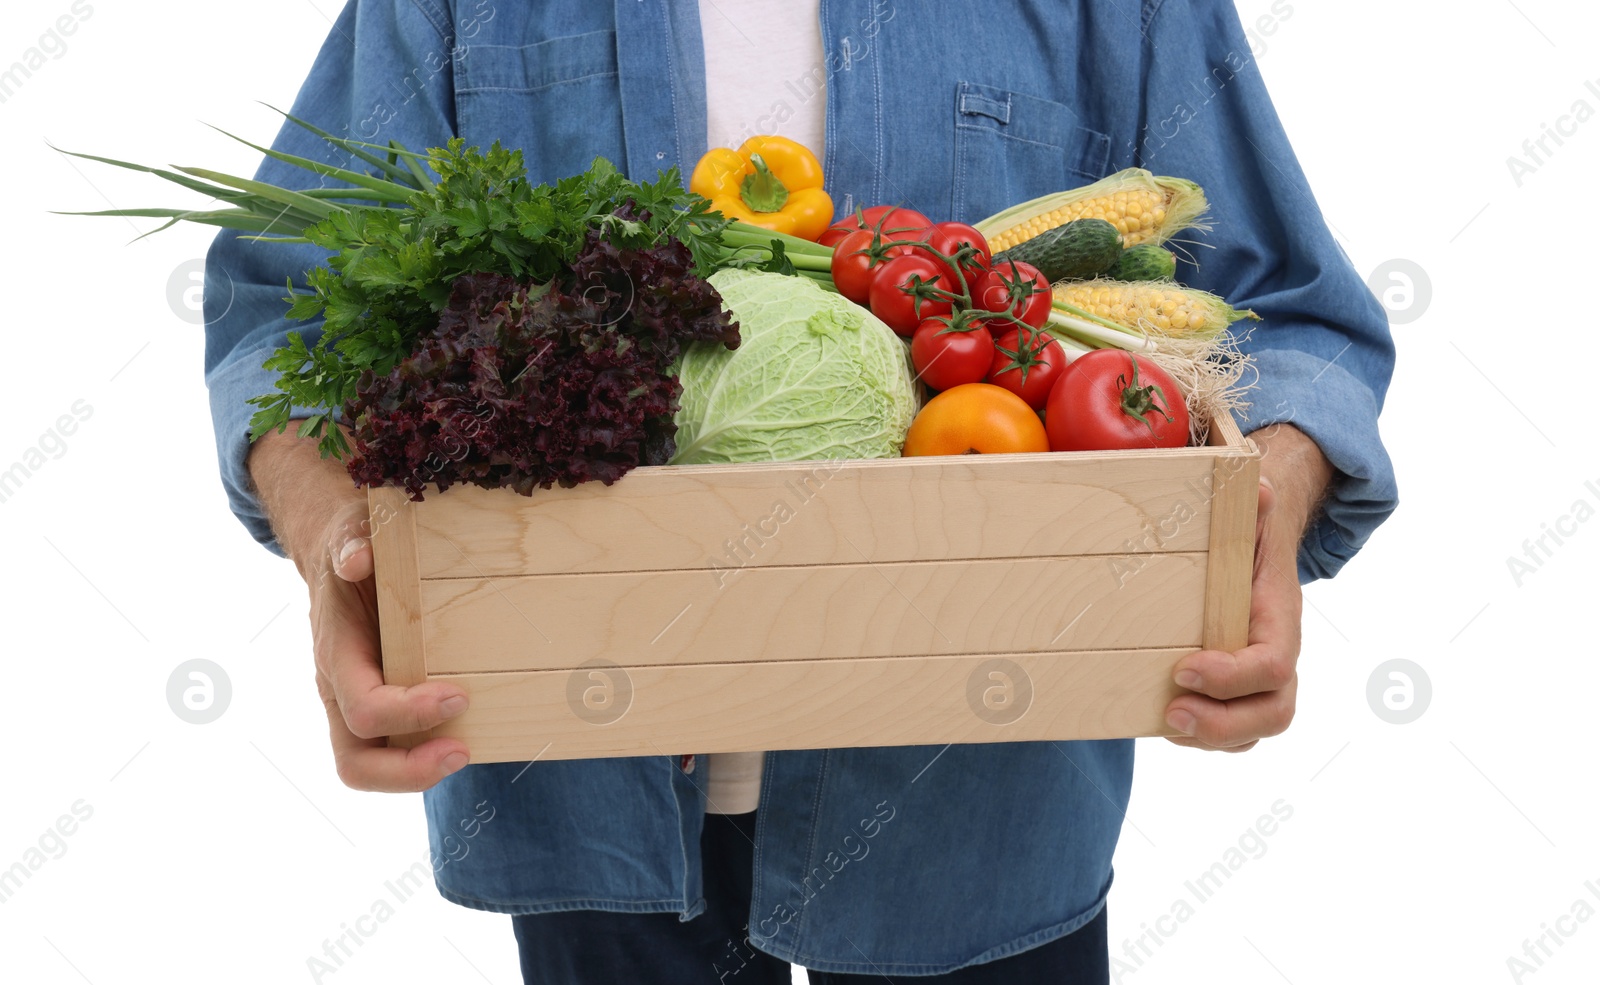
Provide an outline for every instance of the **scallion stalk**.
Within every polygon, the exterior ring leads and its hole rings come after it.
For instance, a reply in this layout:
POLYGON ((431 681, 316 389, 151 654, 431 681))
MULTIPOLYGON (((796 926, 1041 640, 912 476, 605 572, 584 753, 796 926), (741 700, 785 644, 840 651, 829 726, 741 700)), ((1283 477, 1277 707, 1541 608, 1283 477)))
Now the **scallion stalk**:
POLYGON ((1121 327, 1092 316, 1078 317, 1061 310, 1059 301, 1048 316, 1048 323, 1053 334, 1059 338, 1063 333, 1081 343, 1097 348, 1118 348, 1137 353, 1149 354, 1158 350, 1156 344, 1149 339, 1132 333, 1121 327))

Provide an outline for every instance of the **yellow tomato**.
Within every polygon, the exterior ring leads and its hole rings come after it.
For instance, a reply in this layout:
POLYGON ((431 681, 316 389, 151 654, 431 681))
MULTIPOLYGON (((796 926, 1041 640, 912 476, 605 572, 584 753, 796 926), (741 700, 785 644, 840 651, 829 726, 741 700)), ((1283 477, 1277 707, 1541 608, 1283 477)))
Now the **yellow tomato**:
POLYGON ((1024 400, 1002 387, 983 383, 972 383, 957 386, 942 392, 927 403, 917 415, 907 433, 903 452, 904 456, 946 455, 976 453, 1044 452, 1050 450, 1047 435, 1038 415, 1024 400))

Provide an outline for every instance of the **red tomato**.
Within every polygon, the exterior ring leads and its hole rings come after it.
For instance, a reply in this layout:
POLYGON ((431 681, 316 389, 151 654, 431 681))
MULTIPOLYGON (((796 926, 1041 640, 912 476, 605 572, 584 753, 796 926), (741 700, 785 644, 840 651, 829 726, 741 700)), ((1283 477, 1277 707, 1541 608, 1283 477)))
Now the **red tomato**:
MULTIPOLYGON (((933 225, 924 240, 938 253, 953 259, 967 247, 967 255, 960 264, 962 277, 969 291, 975 291, 979 280, 990 271, 990 251, 986 240, 980 232, 970 225, 954 222, 942 222, 933 225)), ((925 255, 934 255, 926 250, 918 250, 925 255)))
POLYGON ((952 329, 948 318, 929 318, 923 320, 913 335, 910 349, 913 365, 919 377, 933 389, 943 391, 962 384, 982 382, 988 372, 994 351, 992 335, 981 322, 968 322, 965 329, 952 329))
POLYGON ((832 224, 817 241, 823 245, 834 246, 846 235, 859 229, 876 229, 887 239, 904 240, 916 240, 933 224, 923 214, 907 208, 890 206, 874 206, 848 215, 832 224))
POLYGON ((909 255, 892 258, 876 270, 869 291, 869 306, 873 314, 902 336, 911 337, 923 319, 951 314, 952 306, 951 299, 925 295, 935 289, 954 293, 957 289, 948 266, 925 256, 909 255))
POLYGON ((862 229, 850 233, 835 246, 830 265, 830 272, 836 287, 842 295, 854 302, 866 306, 869 300, 870 285, 876 274, 888 260, 915 252, 915 248, 909 245, 897 245, 892 240, 880 237, 871 229, 862 229))
POLYGON ((901 228, 925 229, 933 224, 924 214, 906 207, 881 205, 860 210, 839 221, 836 225, 849 223, 851 228, 880 228, 884 231, 901 228))
POLYGON ((873 240, 873 233, 869 230, 859 230, 848 234, 834 248, 833 256, 830 262, 830 270, 835 286, 843 296, 856 303, 864 305, 868 302, 868 293, 878 265, 869 253, 873 240))
POLYGON ((1010 313, 1032 327, 1039 328, 1044 325, 1050 312, 1052 296, 1048 279, 1030 264, 1018 261, 1004 260, 994 266, 990 272, 982 276, 974 289, 974 305, 985 310, 1010 313))
POLYGON ((1099 349, 1079 356, 1066 368, 1050 393, 1046 413, 1046 426, 1052 451, 1093 450, 1186 446, 1189 439, 1189 414, 1181 391, 1172 376, 1148 359, 1140 360, 1121 349, 1099 349))
POLYGON ((1036 410, 1044 409, 1053 387, 1066 365, 1065 355, 1047 332, 1033 332, 1013 328, 996 340, 987 382, 1000 386, 1016 394, 1036 410))
POLYGON ((816 241, 820 246, 834 247, 855 229, 836 224, 823 232, 816 241))

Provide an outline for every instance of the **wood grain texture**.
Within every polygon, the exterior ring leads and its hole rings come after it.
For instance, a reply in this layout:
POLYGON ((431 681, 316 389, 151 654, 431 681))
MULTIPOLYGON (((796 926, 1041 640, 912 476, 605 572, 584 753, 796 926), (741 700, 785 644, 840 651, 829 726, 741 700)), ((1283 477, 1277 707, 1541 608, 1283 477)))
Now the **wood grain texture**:
POLYGON ((478 762, 724 751, 1165 735, 1173 664, 1200 645, 1241 647, 1246 632, 1259 452, 1223 414, 1203 447, 1174 450, 642 468, 615 485, 537 491, 532 497, 462 486, 412 505, 398 489, 370 491, 386 681, 405 684, 444 678, 466 687, 470 711, 427 734, 392 738, 406 746, 432 735, 462 736, 478 762), (1025 694, 1027 711, 1012 720, 983 696, 1025 694))
MULTIPOLYGON (((368 498, 383 669, 385 683, 408 686, 421 683, 427 679, 426 646, 418 565, 414 507, 400 489, 381 487, 368 489, 368 498)), ((389 737, 390 746, 411 747, 429 737, 428 732, 389 737)))
POLYGON ((997 560, 748 568, 717 577, 707 570, 423 581, 422 592, 431 673, 570 668, 590 659, 605 658, 627 666, 1024 651, 1199 647, 1207 557, 1200 553, 997 560))
POLYGON ((476 763, 643 755, 970 742, 1110 738, 1173 734, 1162 719, 1167 703, 1180 692, 1171 682, 1172 667, 1190 648, 1062 653, 1007 654, 994 657, 928 657, 628 668, 598 667, 574 670, 448 676, 472 695, 469 711, 434 731, 466 740, 476 763))
POLYGON ((1255 545, 1255 528, 1258 504, 1259 454, 1219 457, 1215 463, 1206 584, 1204 598, 1203 645, 1209 649, 1236 651, 1248 645, 1249 616, 1255 545))
POLYGON ((1205 516, 1164 537, 1157 529, 1180 499, 1208 509, 1201 494, 1211 479, 1216 448, 1149 451, 932 457, 870 461, 638 468, 610 487, 594 484, 538 491, 526 498, 501 490, 458 487, 416 506, 421 577, 497 577, 522 574, 683 569, 721 566, 889 562, 1121 552, 1206 550, 1205 516))
POLYGON ((1213 447, 1230 447, 1247 454, 1255 452, 1255 445, 1243 435, 1231 413, 1212 416, 1206 445, 1213 447))

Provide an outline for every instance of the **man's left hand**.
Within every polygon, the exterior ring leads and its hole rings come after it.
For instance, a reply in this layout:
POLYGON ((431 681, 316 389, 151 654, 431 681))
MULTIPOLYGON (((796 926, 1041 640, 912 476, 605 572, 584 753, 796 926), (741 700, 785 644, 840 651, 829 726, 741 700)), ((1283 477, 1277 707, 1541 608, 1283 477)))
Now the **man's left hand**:
POLYGON ((1294 715, 1297 685, 1296 666, 1301 644, 1302 597, 1297 572, 1297 548, 1333 473, 1315 442, 1290 425, 1276 425, 1251 435, 1263 451, 1247 647, 1233 653, 1204 649, 1186 657, 1175 666, 1174 681, 1188 691, 1168 704, 1166 723, 1185 735, 1168 739, 1179 745, 1240 753, 1254 747, 1259 739, 1286 731, 1294 715))

